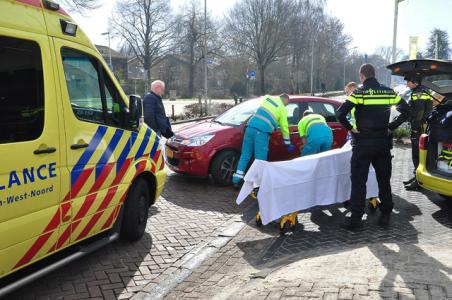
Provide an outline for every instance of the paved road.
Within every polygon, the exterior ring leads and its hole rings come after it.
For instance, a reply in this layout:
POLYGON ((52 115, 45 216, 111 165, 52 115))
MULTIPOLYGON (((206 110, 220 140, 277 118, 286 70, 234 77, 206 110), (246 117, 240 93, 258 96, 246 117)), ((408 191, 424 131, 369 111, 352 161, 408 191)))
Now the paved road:
POLYGON ((84 299, 88 298, 107 299, 126 299, 131 297, 146 285, 164 280, 166 276, 176 269, 181 262, 182 257, 198 245, 209 239, 213 232, 234 216, 242 213, 244 207, 238 207, 235 203, 236 192, 229 188, 220 188, 211 184, 205 179, 192 179, 170 173, 162 196, 156 205, 151 208, 150 214, 145 235, 142 240, 135 243, 119 242, 114 243, 71 264, 43 278, 11 295, 6 299, 84 299))
POLYGON ((365 229, 356 233, 351 233, 338 227, 347 212, 340 206, 330 207, 324 210, 316 209, 300 214, 299 220, 302 225, 291 235, 280 237, 276 225, 269 225, 261 229, 257 228, 253 221, 240 232, 238 236, 217 252, 214 257, 207 260, 168 295, 167 299, 341 299, 452 299, 452 204, 441 199, 438 195, 428 192, 408 192, 403 189, 402 182, 408 177, 411 166, 409 147, 400 147, 395 150, 392 186, 396 205, 391 228, 387 230, 380 229, 376 224, 378 213, 368 215, 365 229))

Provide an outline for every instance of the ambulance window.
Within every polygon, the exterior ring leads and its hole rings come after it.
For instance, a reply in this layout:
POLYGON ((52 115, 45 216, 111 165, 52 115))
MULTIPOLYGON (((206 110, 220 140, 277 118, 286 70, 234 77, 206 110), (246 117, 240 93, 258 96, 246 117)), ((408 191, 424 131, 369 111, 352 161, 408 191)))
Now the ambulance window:
POLYGON ((44 125, 44 92, 43 75, 41 55, 39 45, 35 42, 0 36, 0 103, 1 107, 0 112, 0 144, 27 141, 37 139, 42 133, 44 125))
POLYGON ((107 124, 115 126, 121 126, 121 124, 124 124, 122 118, 124 115, 122 112, 125 106, 121 100, 121 97, 113 82, 110 78, 106 71, 103 68, 103 75, 105 86, 106 101, 107 111, 107 124))
POLYGON ((76 117, 81 120, 98 123, 105 123, 102 99, 101 94, 99 76, 97 66, 97 62, 92 58, 80 52, 64 48, 62 50, 62 57, 66 82, 72 109, 76 117))

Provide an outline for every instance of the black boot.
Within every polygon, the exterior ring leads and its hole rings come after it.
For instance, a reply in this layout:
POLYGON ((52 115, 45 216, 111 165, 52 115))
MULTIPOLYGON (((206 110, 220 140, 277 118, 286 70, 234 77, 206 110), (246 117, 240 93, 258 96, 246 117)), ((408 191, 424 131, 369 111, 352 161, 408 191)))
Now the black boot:
POLYGON ((408 191, 416 191, 421 189, 421 187, 417 181, 413 181, 411 184, 405 185, 405 189, 408 191))
POLYGON ((416 180, 416 177, 415 176, 406 181, 403 181, 403 184, 406 185, 410 184, 416 180))
POLYGON ((388 227, 390 222, 391 212, 382 212, 379 218, 378 223, 379 226, 386 228, 388 227))
POLYGON ((346 230, 352 231, 356 231, 363 228, 363 223, 361 215, 360 217, 354 216, 352 215, 350 218, 346 218, 342 224, 341 223, 341 228, 348 229, 346 230))

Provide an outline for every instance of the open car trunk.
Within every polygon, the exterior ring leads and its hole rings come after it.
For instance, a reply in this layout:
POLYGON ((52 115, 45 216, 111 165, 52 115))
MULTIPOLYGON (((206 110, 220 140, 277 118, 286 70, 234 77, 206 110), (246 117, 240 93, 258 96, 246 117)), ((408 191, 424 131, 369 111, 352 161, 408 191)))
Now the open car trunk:
POLYGON ((427 134, 429 135, 427 149, 427 168, 430 172, 446 178, 452 178, 452 61, 436 60, 410 60, 396 63, 388 66, 393 75, 402 76, 415 76, 422 79, 421 84, 433 91, 432 95, 435 99, 434 110, 427 120, 427 134))

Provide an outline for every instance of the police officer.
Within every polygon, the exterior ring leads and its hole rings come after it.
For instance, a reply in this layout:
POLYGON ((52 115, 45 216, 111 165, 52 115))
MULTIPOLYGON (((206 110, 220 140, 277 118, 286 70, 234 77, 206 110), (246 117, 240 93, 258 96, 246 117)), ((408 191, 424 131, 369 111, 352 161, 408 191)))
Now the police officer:
POLYGON ((348 97, 337 113, 338 120, 354 135, 354 141, 351 162, 351 184, 352 184, 350 201, 352 214, 350 218, 346 219, 342 227, 352 231, 363 226, 362 217, 364 213, 366 194, 366 185, 370 163, 375 168, 379 189, 380 206, 381 214, 378 222, 380 226, 388 227, 393 205, 390 182, 392 166, 391 162, 392 132, 409 117, 409 108, 406 102, 402 99, 391 89, 380 84, 375 77, 375 68, 370 64, 365 64, 360 67, 359 74, 360 79, 363 83, 362 87, 358 88, 348 97), (347 114, 355 107, 356 128, 353 127, 347 119, 347 114), (390 123, 390 108, 393 104, 401 114, 390 123))
POLYGON ((305 156, 318 153, 332 149, 333 137, 332 131, 327 124, 326 120, 322 115, 316 114, 309 110, 306 110, 303 115, 303 117, 298 124, 299 134, 302 139, 302 143, 304 146, 301 155, 305 156))
POLYGON ((263 160, 267 160, 269 139, 273 131, 279 127, 281 131, 288 152, 294 152, 295 146, 290 143, 290 136, 289 132, 286 107, 289 102, 289 97, 286 93, 279 96, 271 96, 267 95, 263 97, 261 105, 249 121, 246 128, 242 146, 242 151, 238 165, 237 170, 232 179, 233 185, 237 187, 240 182, 244 177, 244 173, 252 156, 256 159, 263 160))
MULTIPOLYGON (((407 85, 410 89, 411 93, 408 93, 408 103, 410 107, 410 114, 411 136, 412 160, 414 167, 414 174, 419 164, 419 139, 425 128, 426 120, 432 111, 433 105, 433 99, 428 90, 420 84, 421 78, 414 75, 406 76, 407 85)), ((405 186, 406 190, 418 190, 420 187, 414 175, 412 178, 403 182, 405 186)))

